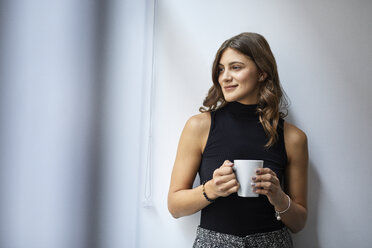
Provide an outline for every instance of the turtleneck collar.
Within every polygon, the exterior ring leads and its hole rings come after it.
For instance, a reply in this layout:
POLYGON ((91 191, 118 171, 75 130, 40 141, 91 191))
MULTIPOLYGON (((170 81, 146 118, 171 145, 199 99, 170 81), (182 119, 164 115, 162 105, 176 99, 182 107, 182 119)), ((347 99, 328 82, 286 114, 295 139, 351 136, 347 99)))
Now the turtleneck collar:
POLYGON ((234 116, 241 118, 256 119, 258 118, 257 109, 258 104, 243 104, 239 102, 235 101, 233 102, 229 102, 226 106, 226 107, 230 113, 231 112, 234 116))

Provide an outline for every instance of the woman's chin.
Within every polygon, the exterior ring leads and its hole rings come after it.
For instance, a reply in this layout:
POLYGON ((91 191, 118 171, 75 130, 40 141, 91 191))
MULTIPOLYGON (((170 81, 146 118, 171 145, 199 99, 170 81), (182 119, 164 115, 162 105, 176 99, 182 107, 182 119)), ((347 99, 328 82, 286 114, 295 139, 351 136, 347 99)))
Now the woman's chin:
POLYGON ((225 100, 225 101, 230 102, 236 101, 236 97, 230 96, 224 96, 225 100))

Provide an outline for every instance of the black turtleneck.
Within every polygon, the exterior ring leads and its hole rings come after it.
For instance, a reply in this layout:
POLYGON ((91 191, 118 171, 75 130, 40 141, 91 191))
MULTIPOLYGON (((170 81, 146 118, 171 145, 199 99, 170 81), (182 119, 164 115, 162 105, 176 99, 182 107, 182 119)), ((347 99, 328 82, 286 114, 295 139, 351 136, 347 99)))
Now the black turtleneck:
MULTIPOLYGON (((267 150, 264 146, 268 139, 256 113, 257 104, 252 104, 248 105, 237 102, 231 102, 216 111, 211 112, 211 126, 206 146, 203 153, 199 170, 200 182, 212 179, 214 170, 220 167, 225 160, 244 159, 264 160, 264 167, 270 168, 275 172, 282 184, 287 158, 284 144, 283 127, 283 119, 280 119, 277 131, 279 136, 279 140, 274 145, 267 150)), ((274 207, 269 202, 266 196, 262 195, 255 198, 249 198, 240 197, 235 193, 227 197, 223 197, 217 198, 215 202, 202 209, 200 227, 219 232, 240 236, 245 236, 249 234, 277 230, 283 227, 284 223, 276 220, 274 207)))
POLYGON ((258 118, 258 114, 256 112, 258 104, 244 104, 234 101, 235 102, 230 102, 225 106, 231 114, 238 118, 249 119, 256 119, 258 118))

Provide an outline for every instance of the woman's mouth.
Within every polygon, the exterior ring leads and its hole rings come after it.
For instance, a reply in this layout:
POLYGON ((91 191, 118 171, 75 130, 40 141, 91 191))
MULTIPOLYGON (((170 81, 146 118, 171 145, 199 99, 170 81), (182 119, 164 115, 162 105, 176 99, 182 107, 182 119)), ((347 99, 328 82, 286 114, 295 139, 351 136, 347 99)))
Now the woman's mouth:
POLYGON ((223 88, 227 91, 231 91, 235 89, 238 85, 233 85, 231 86, 226 86, 223 88))

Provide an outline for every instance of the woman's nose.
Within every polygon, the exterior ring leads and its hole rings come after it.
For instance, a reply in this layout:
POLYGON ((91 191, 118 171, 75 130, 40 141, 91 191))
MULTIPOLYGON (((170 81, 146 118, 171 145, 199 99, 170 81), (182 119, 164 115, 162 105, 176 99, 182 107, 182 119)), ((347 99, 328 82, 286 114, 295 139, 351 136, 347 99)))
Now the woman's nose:
POLYGON ((231 81, 232 78, 230 73, 229 70, 226 70, 222 72, 222 75, 220 75, 222 80, 222 81, 226 82, 231 81))

